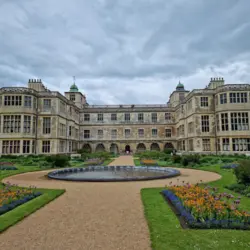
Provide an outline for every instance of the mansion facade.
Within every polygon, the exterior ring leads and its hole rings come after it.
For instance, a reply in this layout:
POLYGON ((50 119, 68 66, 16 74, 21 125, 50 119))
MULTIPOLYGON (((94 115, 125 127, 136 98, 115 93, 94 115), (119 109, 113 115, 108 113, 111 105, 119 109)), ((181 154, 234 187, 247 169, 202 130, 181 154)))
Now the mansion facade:
POLYGON ((40 79, 29 79, 27 88, 21 87, 0 87, 0 155, 9 154, 60 154, 73 153, 82 148, 91 152, 102 151, 108 151, 116 153, 122 153, 126 151, 135 152, 147 150, 157 150, 162 151, 166 149, 174 148, 182 152, 213 153, 250 153, 250 129, 249 125, 250 109, 250 84, 225 84, 224 78, 211 78, 209 84, 203 89, 185 90, 184 85, 179 83, 171 95, 167 104, 157 105, 89 105, 84 94, 79 91, 75 83, 71 86, 70 90, 63 95, 58 92, 48 90, 40 79))

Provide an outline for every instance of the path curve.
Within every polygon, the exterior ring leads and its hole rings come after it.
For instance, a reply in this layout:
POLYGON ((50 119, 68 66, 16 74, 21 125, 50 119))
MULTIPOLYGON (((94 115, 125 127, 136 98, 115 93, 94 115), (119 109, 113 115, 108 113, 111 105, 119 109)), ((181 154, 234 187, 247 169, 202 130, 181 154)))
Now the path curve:
MULTIPOLYGON (((33 185, 37 187, 46 188, 66 189, 66 193, 29 216, 17 224, 0 234, 0 249, 17 250, 70 250, 68 249, 80 250, 150 250, 149 230, 144 215, 140 194, 140 189, 148 187, 163 187, 171 181, 175 183, 184 181, 192 183, 213 181, 219 179, 221 176, 215 173, 197 170, 185 169, 179 169, 181 172, 181 176, 163 180, 146 181, 140 182, 104 183, 85 183, 50 180, 45 179, 44 175, 51 171, 32 172, 13 176, 6 178, 3 182, 8 182, 22 186, 28 186, 33 185)), ((133 160, 131 156, 121 156, 110 165, 133 165, 133 160)))

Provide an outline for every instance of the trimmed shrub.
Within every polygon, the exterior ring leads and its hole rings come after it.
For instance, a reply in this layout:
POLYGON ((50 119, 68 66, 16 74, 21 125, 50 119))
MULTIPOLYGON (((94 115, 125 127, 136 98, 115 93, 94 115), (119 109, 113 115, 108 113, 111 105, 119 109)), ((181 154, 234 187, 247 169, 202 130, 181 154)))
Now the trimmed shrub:
POLYGON ((172 152, 173 154, 173 149, 165 149, 164 152, 165 154, 169 154, 169 156, 172 152))
POLYGON ((182 158, 180 158, 182 157, 178 155, 174 155, 173 157, 172 155, 172 159, 173 163, 181 163, 182 158))
POLYGON ((225 188, 226 188, 233 191, 240 193, 246 189, 246 186, 244 184, 234 183, 236 184, 226 185, 225 188))
POLYGON ((45 158, 47 162, 51 164, 52 167, 66 167, 70 165, 69 163, 70 159, 70 157, 66 155, 50 155, 45 158))
POLYGON ((187 155, 183 157, 181 163, 182 161, 182 165, 184 166, 188 166, 190 164, 194 165, 195 164, 199 164, 200 161, 198 160, 200 159, 199 155, 187 155))
POLYGON ((239 166, 238 167, 234 169, 234 172, 236 176, 238 183, 248 185, 250 185, 250 160, 242 160, 239 164, 239 166))

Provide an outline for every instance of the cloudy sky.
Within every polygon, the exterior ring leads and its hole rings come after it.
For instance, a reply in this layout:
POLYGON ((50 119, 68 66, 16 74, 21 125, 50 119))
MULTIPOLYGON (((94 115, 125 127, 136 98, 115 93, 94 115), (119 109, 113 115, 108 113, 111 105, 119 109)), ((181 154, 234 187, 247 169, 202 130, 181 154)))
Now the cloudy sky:
POLYGON ((211 77, 224 77, 226 83, 245 83, 250 81, 250 21, 249 14, 250 0, 70 0, 45 0, 41 1, 27 0, 0 0, 0 87, 7 86, 25 86, 29 78, 41 78, 47 87, 62 92, 67 91, 72 83, 72 76, 76 76, 76 82, 80 90, 86 94, 89 104, 152 103, 166 103, 170 94, 180 80, 188 90, 205 87, 211 77))

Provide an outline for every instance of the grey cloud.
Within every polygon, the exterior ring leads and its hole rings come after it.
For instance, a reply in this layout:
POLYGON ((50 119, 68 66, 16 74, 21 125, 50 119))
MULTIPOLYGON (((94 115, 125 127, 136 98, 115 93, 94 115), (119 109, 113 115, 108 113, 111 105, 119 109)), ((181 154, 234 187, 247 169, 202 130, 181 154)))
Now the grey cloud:
POLYGON ((185 83, 187 89, 198 88, 206 85, 211 77, 223 74, 224 79, 231 81, 245 81, 249 78, 250 60, 249 52, 250 48, 250 25, 248 14, 250 7, 250 2, 246 0, 239 1, 235 0, 200 0, 136 0, 99 0, 95 1, 87 0, 61 1, 59 5, 56 1, 46 0, 42 3, 38 1, 5 1, 1 0, 0 8, 0 86, 26 84, 27 80, 32 77, 42 78, 46 85, 53 90, 67 91, 72 82, 72 75, 77 76, 77 84, 85 93, 90 103, 130 103, 134 104, 146 102, 155 103, 165 103, 180 79, 185 83))

